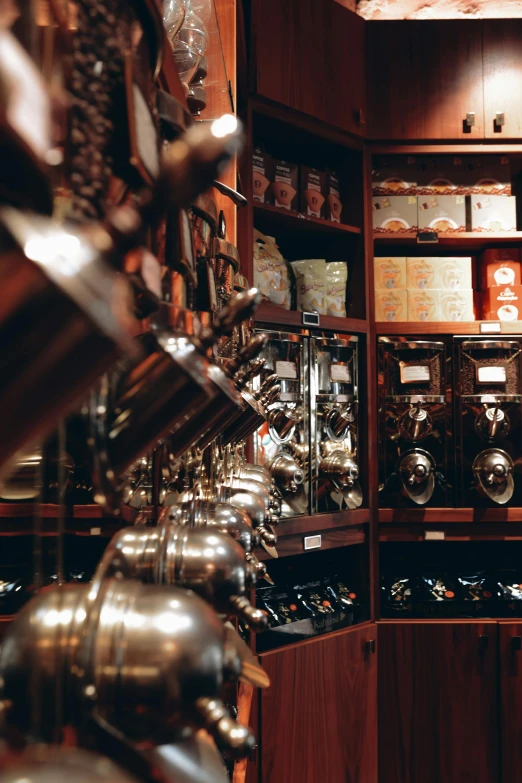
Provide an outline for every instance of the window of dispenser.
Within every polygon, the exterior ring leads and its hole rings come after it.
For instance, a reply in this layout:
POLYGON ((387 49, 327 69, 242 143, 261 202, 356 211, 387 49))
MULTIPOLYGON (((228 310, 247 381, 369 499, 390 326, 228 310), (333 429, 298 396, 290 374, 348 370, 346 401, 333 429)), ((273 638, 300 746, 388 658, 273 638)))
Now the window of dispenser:
POLYGON ((496 383, 505 384, 507 381, 507 375, 505 366, 499 366, 487 365, 483 366, 477 365, 477 383, 496 383))
POLYGON ((430 369, 429 365, 407 365, 400 362, 400 378, 402 384, 421 382, 430 382, 431 378, 430 369))

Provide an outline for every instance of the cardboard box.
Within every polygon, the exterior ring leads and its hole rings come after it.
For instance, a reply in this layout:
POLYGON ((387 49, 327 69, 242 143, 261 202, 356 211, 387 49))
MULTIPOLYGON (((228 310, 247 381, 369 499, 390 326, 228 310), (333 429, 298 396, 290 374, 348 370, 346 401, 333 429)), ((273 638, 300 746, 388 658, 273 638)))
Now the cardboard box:
POLYGON ((419 158, 418 169, 418 182, 417 191, 418 195, 428 195, 432 194, 445 195, 451 195, 464 194, 465 190, 463 181, 464 169, 463 163, 461 158, 456 156, 439 156, 419 158))
POLYGON ((472 257, 440 257, 438 265, 438 287, 443 290, 468 290, 472 289, 472 257))
POLYGON ((463 290, 439 290, 439 320, 445 322, 467 322, 475 320, 474 309, 474 294, 473 289, 463 290))
POLYGON ((484 290, 492 286, 506 285, 515 286, 521 285, 522 281, 521 274, 520 249, 516 248, 492 248, 484 251, 479 258, 479 287, 484 290))
POLYGON ((299 165, 279 160, 274 160, 274 177, 272 186, 272 190, 274 198, 274 205, 293 211, 298 211, 299 195, 298 191, 299 173, 299 165))
POLYGON ((465 196, 461 195, 427 195, 429 196, 418 196, 418 220, 419 230, 430 230, 435 231, 441 234, 464 232, 466 229, 466 213, 465 196))
POLYGON ((406 289, 406 258, 402 257, 376 257, 374 260, 374 288, 383 290, 386 289, 406 289))
POLYGON ((484 291, 482 297, 482 319, 487 320, 514 321, 522 320, 522 286, 493 286, 484 291))
POLYGON ((485 195, 471 195, 471 231, 493 232, 516 231, 516 197, 512 196, 496 195, 483 194, 485 195))
POLYGON ((338 175, 334 172, 327 169, 326 176, 326 202, 325 206, 326 212, 326 217, 329 221, 339 223, 341 222, 341 218, 343 206, 341 199, 340 185, 338 175))
POLYGON ((372 191, 374 196, 385 195, 397 196, 402 195, 416 195, 417 191, 417 166, 415 157, 395 155, 390 157, 378 156, 374 157, 374 167, 372 171, 372 191))
POLYGON ((464 165, 464 182, 467 194, 476 194, 489 193, 495 195, 511 195, 511 170, 509 158, 505 156, 477 155, 479 156, 467 156, 463 159, 464 165))
POLYGON ((439 257, 418 257, 414 258, 408 257, 406 260, 406 276, 407 282, 406 287, 410 290, 426 290, 439 288, 438 281, 438 269, 439 257))
POLYGON ((405 233, 417 230, 417 196, 380 196, 372 198, 373 206, 373 225, 374 231, 381 233, 405 233))
POLYGON ((379 290, 375 289, 375 320, 378 322, 393 322, 408 321, 407 291, 404 289, 391 289, 379 290))
POLYGON ((431 322, 439 320, 439 291, 431 290, 407 290, 408 308, 408 321, 413 322, 431 322))
POLYGON ((300 211, 306 215, 319 218, 324 218, 326 214, 325 202, 326 198, 326 172, 303 165, 300 168, 300 211))
POLYGON ((272 170, 272 158, 262 147, 258 146, 253 149, 253 200, 257 202, 268 204, 273 204, 273 199, 272 188, 271 184, 273 175, 272 170))

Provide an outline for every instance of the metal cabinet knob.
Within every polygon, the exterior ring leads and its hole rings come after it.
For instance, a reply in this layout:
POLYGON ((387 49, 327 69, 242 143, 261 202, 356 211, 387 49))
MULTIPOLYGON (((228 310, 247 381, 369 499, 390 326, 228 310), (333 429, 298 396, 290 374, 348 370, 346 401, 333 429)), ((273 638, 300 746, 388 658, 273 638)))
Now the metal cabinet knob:
POLYGON ((370 654, 374 654, 376 651, 376 641, 377 640, 373 639, 371 640, 367 640, 365 643, 365 650, 368 655, 370 654))
POLYGON ((475 112, 469 112, 467 113, 466 114, 465 123, 467 127, 473 127, 475 124, 475 112))
POLYGON ((513 652, 520 651, 522 648, 522 636, 513 636, 511 639, 511 649, 513 652))
POLYGON ((494 119, 495 129, 500 130, 505 123, 505 115, 503 111, 497 111, 494 119))
POLYGON ((479 637, 479 650, 484 651, 488 648, 489 642, 489 635, 481 634, 479 637))

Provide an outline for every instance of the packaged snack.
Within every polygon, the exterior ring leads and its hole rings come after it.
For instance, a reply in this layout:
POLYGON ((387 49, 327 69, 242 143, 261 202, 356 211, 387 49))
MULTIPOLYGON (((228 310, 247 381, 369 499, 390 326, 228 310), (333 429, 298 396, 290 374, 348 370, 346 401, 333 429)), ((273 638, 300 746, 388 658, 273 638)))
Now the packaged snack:
POLYGON ((439 320, 439 291, 431 290, 408 290, 408 321, 413 322, 433 322, 439 320))
POLYGON ((522 320, 522 286, 494 286, 487 289, 482 296, 482 319, 487 320, 514 321, 522 320))
POLYGON ((413 592, 412 578, 408 577, 389 576, 382 579, 382 588, 383 598, 385 603, 394 605, 399 604, 411 603, 413 592))
POLYGON ((261 203, 270 204, 273 202, 272 195, 271 181, 272 177, 272 157, 266 153, 262 147, 259 146, 254 148, 253 153, 253 200, 261 203))
POLYGON ((301 203, 300 210, 306 215, 319 218, 325 218, 326 178, 326 173, 317 169, 302 165, 301 168, 301 203))
POLYGON ((338 604, 346 609, 357 603, 357 594, 347 584, 344 580, 338 577, 334 577, 332 581, 332 585, 336 592, 338 604))
POLYGON ((471 195, 471 227, 472 231, 490 232, 516 231, 516 196, 493 195, 485 194, 483 195, 471 195))
POLYGON ((342 317, 346 317, 346 289, 348 277, 348 270, 346 262, 330 262, 326 264, 326 306, 328 315, 342 317))
POLYGON ((385 289, 385 290, 375 290, 375 320, 378 322, 399 322, 408 320, 408 292, 404 289, 385 289))
POLYGON ((373 217, 373 227, 375 232, 384 233, 407 233, 417 230, 417 196, 381 196, 372 198, 373 209, 372 213, 373 217))
POLYGON ((341 222, 341 217, 343 205, 341 201, 339 180, 337 174, 332 171, 327 171, 326 180, 327 178, 326 191, 326 216, 329 221, 339 223, 341 222))
POLYGON ((294 587, 295 592, 298 599, 310 613, 315 616, 319 616, 327 614, 331 614, 335 612, 335 608, 332 604, 331 598, 323 588, 320 581, 294 587))
POLYGON ((406 289, 406 258, 402 257, 376 257, 374 260, 374 289, 406 289))
POLYGON ((298 193, 299 168, 297 164, 289 163, 285 161, 274 160, 274 180, 272 184, 272 190, 274 197, 274 204, 285 209, 293 211, 297 211, 299 198, 298 193))
POLYGON ((426 290, 438 288, 438 267, 440 259, 437 257, 407 257, 406 264, 407 290, 426 290))
POLYGON ((259 607, 267 612, 269 620, 270 627, 276 627, 294 622, 298 620, 306 618, 309 614, 291 589, 284 587, 272 586, 267 588, 262 588, 257 591, 257 602, 259 607))
POLYGON ((511 570, 502 571, 497 574, 497 581, 498 595, 502 600, 516 603, 517 602, 521 602, 519 607, 522 607, 522 575, 519 571, 511 570))
POLYGON ((466 229, 466 211, 465 196, 461 195, 454 196, 448 195, 435 195, 431 196, 418 196, 418 222, 419 230, 429 230, 441 233, 447 233, 464 232, 466 229))
POLYGON ((474 309, 473 294, 473 290, 439 290, 439 320, 445 322, 469 322, 475 320, 474 309))
POLYGON ((441 257, 438 262, 438 288, 446 290, 469 290, 473 288, 472 283, 472 261, 471 257, 441 257))
POLYGON ((493 587, 489 582, 487 574, 483 572, 470 575, 462 575, 458 577, 458 581, 461 587, 461 598, 465 601, 473 601, 477 602, 484 601, 490 601, 495 597, 493 587))
POLYGON ((291 262, 296 281, 297 297, 297 309, 304 312, 315 312, 325 315, 327 314, 326 305, 326 261, 323 259, 312 259, 310 260, 300 260, 291 262))
POLYGON ((428 575, 424 575, 419 578, 419 599, 423 601, 454 602, 456 598, 456 590, 457 586, 454 579, 443 573, 428 575))
POLYGON ((291 309, 291 288, 288 264, 281 254, 274 238, 264 235, 254 228, 254 285, 259 289, 260 293, 272 303, 281 306, 286 309, 291 309))
POLYGON ((484 251, 481 255, 479 261, 479 270, 480 288, 483 290, 493 286, 520 286, 522 281, 521 274, 520 252, 519 248, 491 248, 484 251))

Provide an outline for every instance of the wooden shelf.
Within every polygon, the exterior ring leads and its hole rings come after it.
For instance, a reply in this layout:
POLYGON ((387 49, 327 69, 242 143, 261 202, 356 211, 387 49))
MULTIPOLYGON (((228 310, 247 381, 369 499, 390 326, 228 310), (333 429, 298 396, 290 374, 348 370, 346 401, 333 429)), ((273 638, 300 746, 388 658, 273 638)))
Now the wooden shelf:
POLYGON ((438 247, 457 249, 461 252, 465 250, 476 251, 491 245, 512 245, 522 241, 522 231, 496 233, 490 232, 464 232, 453 235, 439 235, 438 243, 417 243, 417 232, 400 233, 396 234, 389 233, 374 233, 374 245, 398 248, 404 246, 414 246, 423 248, 425 252, 435 256, 438 247))
POLYGON ((378 514, 379 523, 429 524, 476 523, 492 523, 505 522, 522 524, 522 508, 516 507, 502 507, 498 506, 489 508, 415 508, 393 509, 379 509, 378 514))
POLYGON ((504 523, 500 522, 490 523, 476 523, 472 525, 468 523, 455 523, 442 522, 423 525, 415 524, 400 524, 382 525, 379 529, 379 541, 384 542, 432 542, 439 544, 446 542, 467 541, 522 541, 522 523, 504 523), (426 533, 431 531, 445 534, 443 539, 434 539, 426 538, 426 533))
POLYGON ((271 650, 256 653, 261 660, 271 655, 279 653, 283 650, 285 651, 316 643, 324 639, 332 639, 332 637, 345 635, 366 628, 375 627, 375 622, 371 620, 363 620, 350 626, 318 635, 307 639, 303 639, 297 642, 286 644, 271 650))
POLYGON ((287 519, 282 519, 275 529, 279 539, 285 536, 297 534, 306 534, 310 532, 320 532, 325 530, 329 530, 341 527, 355 526, 368 523, 370 519, 370 514, 369 509, 358 509, 353 511, 347 510, 329 513, 323 513, 307 516, 294 517, 287 519))
MULTIPOLYGON (((38 512, 42 515, 41 534, 45 537, 54 537, 58 536, 57 523, 59 511, 59 506, 54 504, 41 504, 41 506, 31 503, 0 503, 0 537, 27 536, 34 535, 35 524, 34 519, 38 512)), ((65 508, 64 517, 64 533, 70 535, 112 537, 124 524, 123 519, 106 516, 99 505, 95 504, 88 505, 77 505, 65 508)))
MULTIPOLYGON (((328 549, 345 547, 364 543, 367 539, 368 523, 346 525, 325 530, 314 527, 310 529, 302 530, 296 534, 281 535, 280 526, 276 530, 278 541, 276 548, 280 558, 300 554, 307 554, 328 549), (321 536, 321 547, 310 550, 304 550, 304 536, 319 532, 321 536)), ((273 559, 261 546, 255 551, 260 560, 269 561, 273 559)))
POLYGON ((257 217, 262 215, 265 220, 269 219, 275 230, 277 229, 285 231, 304 231, 316 233, 329 234, 334 236, 345 235, 360 236, 361 232, 360 228, 346 224, 333 222, 285 210, 279 207, 264 204, 257 202, 253 202, 254 214, 254 226, 257 217))
MULTIPOLYGON (((268 303, 263 303, 257 310, 255 318, 257 323, 285 327, 289 326, 309 329, 309 326, 303 326, 302 319, 302 312, 290 310, 286 310, 276 305, 268 303)), ((368 332, 368 324, 366 320, 351 318, 343 318, 320 315, 320 325, 312 328, 352 334, 357 333, 364 334, 368 332)))
MULTIPOLYGON (((377 322, 375 326, 377 335, 437 335, 480 335, 485 338, 494 338, 500 332, 481 332, 481 323, 492 323, 487 321, 474 321, 471 322, 377 322)), ((515 321, 511 322, 500 322, 501 328, 500 334, 522 334, 522 321, 515 321)))

